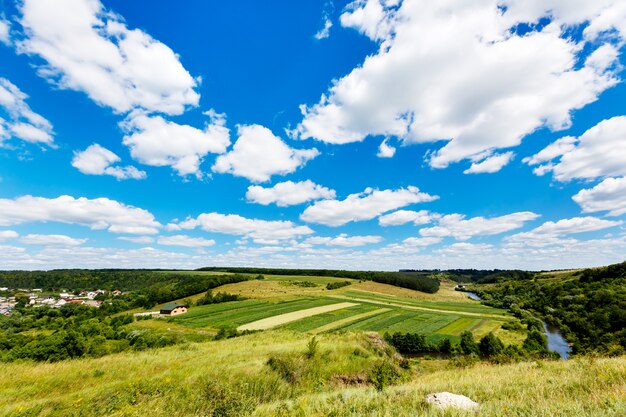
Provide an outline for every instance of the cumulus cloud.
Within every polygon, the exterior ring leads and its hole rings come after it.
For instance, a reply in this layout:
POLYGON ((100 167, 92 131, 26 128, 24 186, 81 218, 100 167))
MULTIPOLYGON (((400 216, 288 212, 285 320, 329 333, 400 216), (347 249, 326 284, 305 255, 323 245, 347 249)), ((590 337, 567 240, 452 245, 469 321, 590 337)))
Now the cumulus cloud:
POLYGON ((443 216, 437 220, 437 226, 421 229, 420 234, 427 237, 444 237, 451 236, 458 240, 467 240, 476 236, 485 236, 498 234, 523 227, 526 222, 534 220, 540 215, 530 212, 518 212, 502 216, 489 218, 481 217, 475 217, 466 219, 464 214, 451 214, 443 216))
POLYGON ((428 211, 424 210, 417 211, 405 210, 400 210, 381 216, 378 219, 379 225, 384 226, 393 226, 402 225, 408 223, 412 223, 415 225, 421 225, 429 223, 435 218, 439 217, 439 216, 428 211))
POLYGON ((353 221, 360 221, 369 220, 388 212, 411 204, 434 201, 439 198, 420 191, 417 187, 411 186, 395 190, 380 190, 369 188, 360 193, 351 194, 345 200, 325 200, 319 201, 306 208, 300 217, 303 221, 331 226, 340 226, 353 221))
POLYGON ((315 33, 314 38, 318 40, 327 39, 330 35, 330 30, 333 25, 331 18, 331 14, 333 13, 334 9, 334 5, 333 1, 326 1, 324 5, 324 9, 322 15, 322 25, 320 29, 315 33))
POLYGON ((122 126, 127 133, 122 142, 130 148, 131 156, 141 163, 152 166, 170 166, 181 176, 192 174, 201 177, 200 165, 207 153, 224 153, 230 142, 229 130, 225 126, 225 118, 223 114, 218 114, 213 111, 204 112, 210 117, 210 122, 206 124, 203 130, 187 125, 182 125, 166 120, 159 116, 148 116, 144 114, 131 114, 122 126))
POLYGON ((0 199, 0 226, 8 226, 26 223, 39 222, 56 222, 83 225, 95 230, 105 229, 113 233, 142 234, 156 234, 161 226, 150 212, 106 198, 88 199, 84 197, 76 198, 65 195, 55 198, 36 197, 28 195, 10 199, 0 199))
POLYGON ((381 158, 391 158, 395 155, 396 151, 396 148, 388 144, 388 139, 384 139, 379 146, 379 150, 378 151, 377 156, 381 158))
MULTIPOLYGON (((363 63, 335 82, 317 104, 302 107, 303 119, 296 130, 301 139, 312 138, 331 143, 340 144, 361 141, 370 135, 396 136, 406 143, 420 143, 447 140, 446 145, 427 154, 428 163, 435 168, 444 168, 450 164, 465 159, 475 160, 478 155, 519 145, 525 136, 542 127, 558 130, 571 126, 571 112, 595 101, 602 92, 618 82, 618 49, 624 33, 611 37, 593 37, 591 33, 578 41, 568 35, 571 27, 589 22, 596 32, 613 28, 611 23, 600 18, 605 11, 620 15, 623 7, 618 0, 578 1, 573 4, 559 0, 534 2, 532 7, 515 0, 443 1, 406 0, 402 2, 378 0, 357 0, 349 5, 340 20, 344 26, 354 28, 380 44, 378 52, 367 57, 363 63), (549 24, 543 24, 541 18, 549 18, 549 24)), ((495 171, 511 159, 500 154, 470 168, 467 173, 495 171)))
POLYGON ((15 239, 20 236, 19 235, 18 233, 12 230, 1 230, 0 233, 0 241, 3 241, 13 239, 15 239))
POLYGON ((540 176, 550 171, 557 181, 568 181, 576 178, 589 179, 612 176, 626 176, 626 122, 626 116, 618 116, 610 119, 604 120, 586 131, 579 138, 567 137, 561 138, 538 153, 522 161, 532 166, 538 165, 534 172, 540 176))
POLYGON ((21 22, 26 37, 17 44, 20 51, 27 54, 40 56, 47 63, 39 68, 39 74, 61 88, 85 92, 95 103, 112 108, 116 113, 125 113, 134 109, 141 109, 169 114, 181 114, 187 106, 198 105, 199 96, 194 90, 198 83, 182 65, 178 57, 170 48, 139 29, 129 29, 121 16, 110 10, 106 10, 99 0, 60 0, 52 1, 24 0, 21 5, 21 22))
POLYGON ((626 213, 626 177, 621 177, 617 178, 607 178, 591 189, 583 189, 571 198, 582 208, 583 213, 591 213, 605 211, 611 216, 618 216, 626 213))
POLYGON ((39 234, 29 234, 18 239, 20 243, 32 245, 55 246, 78 246, 84 244, 88 239, 78 239, 70 237, 65 235, 51 234, 47 235, 39 234))
POLYGON ((193 248, 198 248, 207 247, 215 245, 215 240, 209 239, 200 238, 196 238, 185 235, 175 235, 171 236, 161 236, 157 239, 157 243, 161 245, 168 246, 177 246, 193 248))
POLYGON ((111 166, 121 160, 116 154, 98 144, 93 144, 83 151, 78 152, 74 152, 74 156, 71 164, 81 172, 88 175, 111 175, 119 180, 130 179, 142 179, 146 178, 146 173, 132 166, 111 166))
POLYGON ((3 142, 13 137, 32 143, 36 143, 53 146, 53 130, 50 122, 40 115, 32 111, 26 102, 28 96, 8 80, 4 78, 0 78, 0 146, 2 146, 3 142))
POLYGON ((609 228, 621 225, 623 221, 612 221, 588 216, 590 217, 578 217, 567 219, 563 219, 556 221, 548 221, 536 228, 528 232, 520 233, 504 238, 512 246, 527 246, 542 247, 552 245, 559 245, 568 243, 575 243, 578 241, 572 240, 563 240, 562 237, 573 234, 592 232, 609 228))
POLYGON ((503 167, 509 163, 514 156, 514 152, 505 152, 507 153, 497 154, 491 155, 472 163, 470 167, 463 172, 466 174, 493 173, 500 171, 503 167))
POLYGON ((331 246, 348 247, 355 247, 378 243, 384 239, 380 236, 375 236, 371 235, 363 236, 349 236, 346 234, 341 234, 335 237, 325 237, 317 236, 308 238, 303 242, 306 244, 331 246))
POLYGON ((289 146, 265 127, 258 125, 238 126, 238 138, 232 149, 228 153, 218 157, 213 167, 214 172, 230 174, 246 178, 254 182, 266 182, 274 175, 283 175, 291 173, 311 159, 319 155, 318 149, 294 149, 289 146))
POLYGON ((236 214, 222 214, 213 212, 200 214, 197 218, 190 218, 178 223, 173 223, 168 225, 168 230, 190 230, 198 227, 207 232, 213 232, 246 237, 262 243, 291 239, 301 236, 312 234, 313 232, 308 226, 299 226, 290 221, 271 221, 247 218, 236 214))
POLYGON ((0 42, 4 43, 5 45, 9 45, 11 44, 10 33, 10 23, 6 20, 1 17, 0 18, 0 42))
POLYGON ((144 244, 149 244, 154 242, 156 238, 149 236, 122 236, 117 238, 119 240, 128 241, 133 243, 144 244))
POLYGON ((266 188, 259 186, 249 186, 247 190, 246 197, 248 201, 264 205, 275 204, 280 207, 284 207, 301 204, 309 201, 323 199, 330 199, 335 198, 336 194, 334 190, 319 185, 307 179, 306 181, 296 182, 289 181, 278 183, 272 187, 266 188))

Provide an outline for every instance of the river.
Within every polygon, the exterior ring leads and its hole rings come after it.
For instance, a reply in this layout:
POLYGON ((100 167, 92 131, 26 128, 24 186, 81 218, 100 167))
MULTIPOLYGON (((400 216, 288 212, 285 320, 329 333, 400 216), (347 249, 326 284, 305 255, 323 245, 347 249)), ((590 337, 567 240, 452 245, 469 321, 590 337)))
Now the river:
POLYGON ((470 299, 480 301, 481 299, 478 295, 472 292, 465 292, 465 293, 470 299))
POLYGON ((571 348, 568 343, 563 337, 560 333, 558 329, 547 325, 544 321, 543 324, 545 334, 547 338, 548 344, 548 349, 551 351, 556 352, 560 355, 561 359, 566 360, 571 352, 571 348))

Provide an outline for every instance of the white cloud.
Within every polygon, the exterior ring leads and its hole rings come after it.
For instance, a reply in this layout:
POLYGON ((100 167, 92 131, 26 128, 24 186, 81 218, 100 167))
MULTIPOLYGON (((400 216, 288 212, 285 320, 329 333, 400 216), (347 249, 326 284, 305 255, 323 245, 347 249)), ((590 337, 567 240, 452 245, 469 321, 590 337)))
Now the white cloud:
POLYGON ((306 181, 296 182, 289 181, 278 183, 272 187, 266 188, 259 186, 249 186, 246 195, 248 201, 264 205, 268 205, 274 203, 279 207, 283 207, 301 204, 309 201, 323 199, 330 199, 335 198, 336 194, 334 190, 322 186, 314 183, 307 179, 306 181))
POLYGON ((389 211, 397 209, 411 204, 434 201, 439 197, 420 192, 417 187, 411 186, 395 190, 380 190, 368 188, 362 193, 351 194, 345 200, 325 200, 319 201, 306 208, 300 217, 303 221, 331 226, 340 226, 349 222, 369 220, 389 211))
POLYGON ((53 133, 52 126, 48 120, 36 113, 32 111, 26 102, 28 96, 8 80, 0 77, 0 115, 0 147, 3 141, 15 137, 30 143, 38 143, 53 146, 53 133), (1 113, 5 113, 4 118, 1 113))
POLYGON ((391 158, 395 155, 396 151, 396 148, 388 144, 388 139, 384 139, 379 146, 379 150, 378 151, 377 156, 381 158, 391 158))
POLYGON ((429 223, 435 218, 440 217, 440 216, 425 210, 416 211, 406 210, 400 210, 381 216, 378 219, 379 225, 384 226, 393 226, 402 225, 410 222, 416 225, 421 225, 429 223))
POLYGON ((84 244, 88 239, 78 239, 63 235, 52 234, 48 235, 36 234, 29 234, 18 239, 20 243, 32 245, 55 246, 78 246, 84 244))
POLYGON ((608 178, 603 181, 591 189, 583 189, 571 198, 582 208, 583 213, 590 213, 603 211, 607 211, 610 216, 618 216, 626 213, 626 177, 608 178))
POLYGON ((423 247, 433 245, 438 243, 442 241, 442 238, 436 237, 411 237, 406 239, 402 242, 405 247, 423 247))
POLYGON ((324 5, 324 9, 322 15, 322 27, 315 33, 314 38, 318 40, 327 39, 330 35, 330 30, 333 25, 331 18, 331 14, 333 13, 334 9, 334 4, 332 0, 327 0, 324 5))
POLYGON ((437 220, 437 226, 421 229, 420 235, 430 237, 444 237, 451 236, 458 240, 466 240, 476 236, 482 236, 495 235, 519 228, 523 227, 526 222, 537 219, 540 215, 530 212, 518 212, 502 216, 489 218, 481 217, 474 217, 469 219, 465 219, 465 215, 459 214, 452 214, 443 216, 437 220))
POLYGON ((314 35, 315 39, 320 40, 328 38, 330 35, 330 30, 333 26, 332 22, 328 16, 325 16, 323 20, 323 25, 321 29, 314 35))
POLYGON ((40 74, 61 88, 82 91, 98 104, 112 108, 116 113, 124 113, 134 109, 142 109, 170 114, 181 114, 187 106, 198 105, 199 96, 194 90, 198 83, 182 65, 178 57, 170 48, 139 29, 129 29, 121 16, 104 8, 99 0, 58 0, 52 1, 24 0, 20 8, 22 14, 20 22, 24 29, 25 39, 18 43, 19 50, 30 55, 38 55, 48 63, 39 69, 40 74))
POLYGON ((466 174, 489 173, 494 173, 499 171, 506 165, 511 161, 514 156, 514 152, 506 152, 506 153, 490 155, 483 159, 472 163, 470 167, 463 172, 466 174))
POLYGON ((162 236, 157 239, 157 243, 161 245, 168 246, 178 246, 194 248, 213 246, 216 243, 215 240, 200 238, 196 238, 184 235, 175 235, 171 236, 162 236))
POLYGON ((341 234, 336 237, 325 237, 317 236, 308 238, 303 242, 306 244, 331 246, 348 247, 355 247, 378 243, 384 239, 380 236, 375 236, 371 235, 363 236, 349 236, 346 234, 341 234))
POLYGON ((134 159, 144 164, 154 166, 171 166, 181 176, 192 174, 201 177, 200 165, 207 153, 224 153, 230 142, 229 131, 225 126, 224 116, 213 113, 208 113, 211 117, 211 121, 205 125, 204 131, 188 125, 182 125, 166 120, 159 116, 147 116, 142 114, 131 115, 122 125, 127 133, 123 141, 130 149, 131 155, 134 159))
POLYGON ((146 210, 126 205, 107 198, 88 199, 84 197, 76 198, 66 195, 55 198, 34 197, 29 195, 11 199, 0 199, 0 226, 6 226, 36 222, 57 222, 87 226, 95 230, 106 229, 113 233, 142 234, 156 234, 161 225, 157 222, 152 214, 146 210))
MULTIPOLYGON (((362 141, 369 135, 395 136, 407 143, 420 143, 447 140, 447 145, 427 155, 431 167, 443 168, 454 162, 518 145, 525 136, 542 127, 558 130, 571 126, 571 112, 595 101, 602 92, 618 82, 616 65, 620 40, 608 37, 595 39, 602 44, 580 65, 581 56, 596 45, 585 39, 576 41, 567 34, 572 25, 592 22, 606 8, 616 9, 620 7, 618 0, 588 2, 576 16, 567 13, 578 6, 565 7, 560 0, 545 1, 533 9, 513 0, 498 2, 490 0, 406 0, 401 3, 378 0, 358 0, 350 4, 341 18, 343 26, 355 28, 380 44, 379 50, 344 77, 336 81, 316 105, 302 107, 303 120, 297 129, 299 136, 337 144, 362 141), (527 33, 517 33, 516 26, 528 22, 530 29, 527 33), (536 22, 549 15, 552 21, 544 27, 536 22)), ((505 162, 501 155, 497 160, 490 160, 488 165, 505 162)))
POLYGON ((272 175, 283 175, 291 173, 311 159, 319 155, 318 149, 294 149, 290 147, 268 129, 259 125, 238 126, 238 138, 231 151, 218 157, 213 167, 213 172, 224 173, 230 173, 236 176, 244 177, 254 182, 261 182, 268 181, 272 175))
POLYGON ((10 23, 6 20, 1 17, 0 18, 0 42, 4 43, 5 45, 9 45, 11 44, 10 33, 9 34, 10 28, 10 23))
POLYGON ((119 180, 130 179, 142 179, 146 178, 146 173, 132 166, 126 166, 122 167, 113 165, 121 160, 116 154, 98 144, 93 144, 83 151, 78 152, 74 151, 74 157, 72 161, 72 166, 76 168, 82 173, 90 175, 111 175, 119 180))
POLYGON ((10 230, 1 230, 0 233, 0 241, 3 241, 11 239, 15 239, 19 237, 19 235, 17 232, 10 230))
POLYGON ((178 223, 168 224, 168 230, 189 230, 199 227, 205 231, 241 236, 253 239, 258 242, 284 240, 314 233, 308 226, 299 226, 290 221, 271 221, 256 219, 252 219, 234 214, 222 214, 213 212, 200 214, 197 218, 190 218, 178 223))
POLYGON ((116 238, 119 240, 128 241, 133 243, 144 244, 149 244, 154 242, 156 240, 152 237, 148 236, 123 236, 116 238))
POLYGON ((567 219, 563 219, 556 221, 548 221, 536 228, 528 232, 519 233, 505 238, 513 247, 524 246, 543 247, 551 245, 561 245, 569 243, 576 243, 576 240, 563 240, 562 237, 573 234, 591 232, 605 229, 621 225, 623 221, 613 221, 590 217, 578 217, 567 219))
POLYGON ((530 166, 539 165, 534 171, 538 176, 551 171, 555 179, 559 181, 567 181, 577 178, 589 179, 601 177, 626 175, 626 116, 620 116, 602 121, 582 134, 579 138, 565 137, 558 140, 535 155, 524 159, 530 166))

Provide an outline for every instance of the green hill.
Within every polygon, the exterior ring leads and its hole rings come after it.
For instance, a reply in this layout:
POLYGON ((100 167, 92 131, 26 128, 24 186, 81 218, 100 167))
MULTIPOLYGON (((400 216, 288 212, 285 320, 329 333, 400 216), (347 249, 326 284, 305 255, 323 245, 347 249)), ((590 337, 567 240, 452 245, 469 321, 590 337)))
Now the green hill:
POLYGON ((20 363, 3 364, 0 382, 0 416, 23 416, 246 416, 448 416, 477 414, 446 413, 428 406, 423 399, 427 393, 446 391, 466 395, 481 404, 480 416, 622 416, 626 414, 626 358, 578 358, 568 361, 537 361, 500 365, 481 363, 467 367, 458 367, 451 362, 434 359, 411 359, 409 369, 399 368, 382 392, 377 391, 369 381, 381 364, 394 362, 394 357, 380 338, 367 333, 333 333, 318 335, 319 344, 310 356, 309 336, 294 331, 267 331, 221 341, 179 345, 160 349, 111 355, 95 359, 83 359, 46 364, 20 363))

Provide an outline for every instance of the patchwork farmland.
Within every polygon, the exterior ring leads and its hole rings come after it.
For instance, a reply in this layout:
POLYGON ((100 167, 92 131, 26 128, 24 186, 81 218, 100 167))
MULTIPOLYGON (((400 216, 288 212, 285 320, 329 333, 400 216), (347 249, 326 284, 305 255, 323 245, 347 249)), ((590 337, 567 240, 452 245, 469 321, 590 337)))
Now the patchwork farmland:
POLYGON ((352 281, 351 285, 335 290, 326 290, 325 285, 340 279, 324 277, 269 276, 263 281, 254 280, 228 285, 215 289, 214 292, 223 291, 245 296, 247 300, 193 307, 188 313, 171 319, 174 324, 191 328, 217 331, 221 328, 252 330, 281 329, 314 334, 329 332, 360 331, 421 333, 434 341, 446 336, 455 342, 463 331, 469 330, 479 337, 493 331, 506 340, 520 340, 523 335, 501 329, 501 325, 512 319, 505 311, 485 306, 453 290, 451 284, 443 284, 439 294, 426 294, 377 283, 352 281), (303 292, 302 282, 307 282, 303 292))

